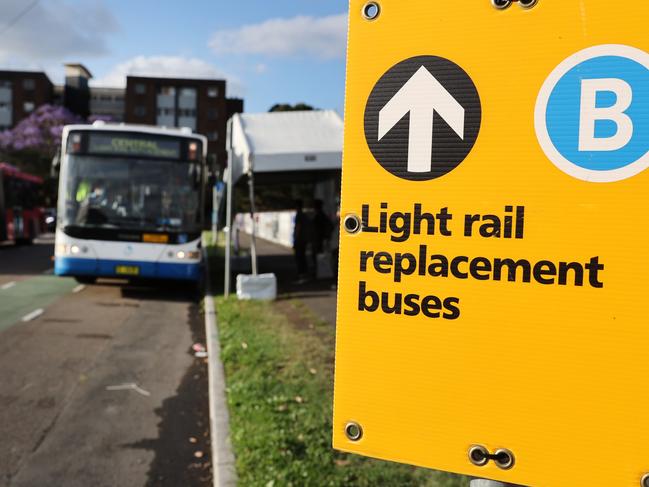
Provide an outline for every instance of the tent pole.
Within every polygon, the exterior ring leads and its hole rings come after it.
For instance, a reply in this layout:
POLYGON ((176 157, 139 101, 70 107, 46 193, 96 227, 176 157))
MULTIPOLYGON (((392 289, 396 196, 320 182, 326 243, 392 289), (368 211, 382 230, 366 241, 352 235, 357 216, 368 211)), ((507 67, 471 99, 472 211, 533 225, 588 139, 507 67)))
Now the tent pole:
POLYGON ((231 256, 232 224, 232 212, 233 170, 234 162, 232 152, 232 147, 233 117, 227 122, 228 142, 228 157, 227 178, 226 211, 226 220, 224 228, 225 236, 225 259, 224 282, 224 296, 228 297, 230 292, 231 256))
POLYGON ((256 235, 255 207, 254 177, 254 173, 253 169, 251 169, 248 176, 249 176, 248 182, 249 188, 250 208, 250 212, 252 223, 251 246, 251 261, 252 273, 255 277, 258 273, 257 268, 256 235))

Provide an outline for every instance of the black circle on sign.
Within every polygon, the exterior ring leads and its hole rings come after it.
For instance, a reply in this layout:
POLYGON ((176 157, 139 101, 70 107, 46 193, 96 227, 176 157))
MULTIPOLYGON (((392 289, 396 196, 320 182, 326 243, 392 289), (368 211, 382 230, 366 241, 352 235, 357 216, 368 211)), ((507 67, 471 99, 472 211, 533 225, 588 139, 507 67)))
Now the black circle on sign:
POLYGON ((481 123, 481 104, 478 92, 471 78, 461 67, 447 59, 435 56, 419 56, 402 61, 387 71, 379 80, 370 94, 365 111, 364 122, 366 139, 373 156, 382 167, 394 175, 407 180, 420 181, 435 179, 446 174, 455 168, 466 158, 473 147, 477 138, 481 123), (464 109, 464 139, 461 138, 436 110, 433 116, 433 125, 431 170, 426 172, 408 172, 408 157, 410 122, 409 112, 378 141, 379 113, 423 66, 464 109))

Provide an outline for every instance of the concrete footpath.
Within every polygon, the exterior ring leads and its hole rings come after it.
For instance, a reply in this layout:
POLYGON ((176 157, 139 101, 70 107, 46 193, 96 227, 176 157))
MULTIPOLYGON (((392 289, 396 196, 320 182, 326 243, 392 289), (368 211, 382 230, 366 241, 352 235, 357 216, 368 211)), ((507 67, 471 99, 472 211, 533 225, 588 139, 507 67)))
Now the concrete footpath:
POLYGON ((227 403, 225 375, 224 369, 220 354, 221 350, 218 329, 218 324, 214 301, 216 285, 211 279, 211 271, 208 257, 204 254, 205 261, 208 265, 204 303, 206 344, 208 355, 208 375, 209 409, 213 482, 213 487, 234 487, 237 483, 235 460, 231 443, 229 423, 229 413, 227 403))
MULTIPOLYGON (((275 273, 278 281, 278 300, 298 299, 305 305, 320 319, 334 326, 336 318, 336 297, 335 282, 333 278, 320 280, 312 279, 305 282, 298 282, 296 268, 292 249, 268 241, 257 237, 258 273, 275 273)), ((241 253, 248 253, 250 246, 250 236, 241 232, 239 238, 241 253)), ((238 262, 242 266, 236 271, 241 272, 250 272, 249 257, 239 257, 238 262)), ((233 277, 232 282, 237 282, 233 277)))

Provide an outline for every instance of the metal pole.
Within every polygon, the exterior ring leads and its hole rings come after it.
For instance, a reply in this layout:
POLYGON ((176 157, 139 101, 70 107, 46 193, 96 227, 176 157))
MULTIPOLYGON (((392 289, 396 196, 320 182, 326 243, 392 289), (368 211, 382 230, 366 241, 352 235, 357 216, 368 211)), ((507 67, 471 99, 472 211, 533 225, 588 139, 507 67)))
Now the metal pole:
POLYGON ((215 246, 217 242, 217 234, 218 212, 218 197, 217 184, 215 183, 212 187, 212 241, 215 246))
POLYGON ((498 482, 500 481, 495 481, 484 479, 474 479, 470 481, 470 487, 520 487, 522 486, 517 486, 513 484, 498 482))
POLYGON ((228 165, 227 169, 228 173, 227 181, 226 210, 226 220, 224 229, 225 235, 225 260, 224 283, 224 296, 228 298, 230 291, 230 264, 231 254, 232 226, 232 204, 233 182, 233 167, 234 163, 232 151, 232 145, 233 117, 228 122, 227 126, 228 132, 228 165))
POLYGON ((254 179, 254 169, 251 167, 248 177, 250 205, 250 213, 252 221, 251 248, 251 260, 252 274, 256 276, 257 274, 257 263, 256 240, 256 232, 255 209, 254 179))

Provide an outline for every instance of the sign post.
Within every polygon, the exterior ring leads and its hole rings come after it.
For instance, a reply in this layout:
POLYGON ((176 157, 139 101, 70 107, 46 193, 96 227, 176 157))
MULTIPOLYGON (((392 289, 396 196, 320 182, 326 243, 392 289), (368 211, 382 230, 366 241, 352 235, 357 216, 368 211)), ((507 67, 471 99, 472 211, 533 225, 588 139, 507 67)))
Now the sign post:
POLYGON ((645 445, 649 432, 648 346, 649 240, 649 70, 648 3, 622 4, 605 0, 432 2, 428 0, 350 0, 343 167, 333 443, 339 450, 472 476, 472 487, 519 485, 649 487, 649 461, 645 445), (601 460, 602 451, 616 454, 601 460))

